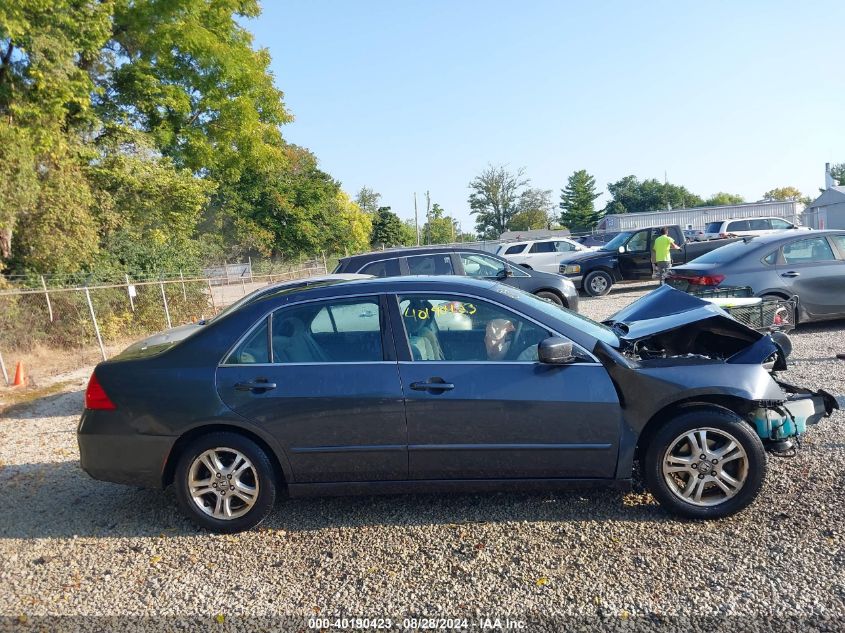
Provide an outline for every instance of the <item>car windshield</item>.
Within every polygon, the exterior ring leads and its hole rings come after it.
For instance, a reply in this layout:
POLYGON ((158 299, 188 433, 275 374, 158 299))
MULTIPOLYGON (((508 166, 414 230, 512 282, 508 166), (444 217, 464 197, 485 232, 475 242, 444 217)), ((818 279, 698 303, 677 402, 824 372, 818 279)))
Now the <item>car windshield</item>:
POLYGON ((601 250, 610 251, 616 251, 620 246, 624 245, 627 240, 633 233, 633 231, 626 231, 618 234, 611 240, 601 248, 601 250))
POLYGON ((495 290, 510 297, 521 301, 559 321, 562 321, 571 327, 587 334, 613 347, 619 347, 619 339, 610 328, 593 320, 529 293, 514 287, 501 284, 496 284, 495 290))
POLYGON ((700 256, 688 263, 692 264, 716 264, 730 262, 758 248, 758 244, 754 243, 752 238, 747 240, 741 240, 715 249, 700 256))

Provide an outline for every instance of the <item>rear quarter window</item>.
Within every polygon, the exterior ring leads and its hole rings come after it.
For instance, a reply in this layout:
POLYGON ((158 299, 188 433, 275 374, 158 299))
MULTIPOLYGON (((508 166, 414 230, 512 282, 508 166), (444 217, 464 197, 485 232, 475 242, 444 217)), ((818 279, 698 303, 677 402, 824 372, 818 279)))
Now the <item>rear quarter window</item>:
POLYGON ((519 245, 514 245, 507 247, 504 251, 504 255, 509 255, 518 254, 524 251, 526 244, 517 244, 519 245))

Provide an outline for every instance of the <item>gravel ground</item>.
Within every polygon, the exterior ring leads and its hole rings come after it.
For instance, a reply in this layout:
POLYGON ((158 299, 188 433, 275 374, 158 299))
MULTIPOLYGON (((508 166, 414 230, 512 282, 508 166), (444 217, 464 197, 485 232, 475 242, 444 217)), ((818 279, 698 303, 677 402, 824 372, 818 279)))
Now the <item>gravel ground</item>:
MULTIPOLYGON (((714 522, 687 522, 668 518, 647 493, 605 490, 565 493, 340 498, 282 501, 261 529, 231 537, 198 532, 177 512, 172 492, 143 490, 90 480, 79 468, 75 432, 85 381, 77 373, 68 391, 7 411, 0 419, 0 487, 4 506, 0 526, 0 581, 5 599, 0 604, 0 629, 151 629, 156 622, 173 631, 173 619, 143 620, 149 615, 189 619, 199 627, 256 629, 260 621, 242 618, 295 615, 296 621, 267 620, 283 628, 307 629, 306 615, 389 616, 401 627, 403 616, 499 617, 530 621, 529 627, 552 630, 566 624, 630 624, 706 630, 732 623, 736 628, 770 630, 772 617, 792 627, 838 629, 845 614, 845 530, 841 521, 845 484, 845 416, 841 412, 810 430, 803 450, 793 459, 769 457, 769 475, 759 500, 741 515, 714 522), (56 616, 133 616, 136 620, 41 619, 56 616), (735 617, 706 623, 703 616, 735 617)), ((845 395, 845 364, 834 356, 843 350, 843 322, 801 328, 795 335, 790 382, 845 395)), ((604 298, 582 300, 582 313, 602 319, 643 294, 642 288, 627 287, 604 298)))

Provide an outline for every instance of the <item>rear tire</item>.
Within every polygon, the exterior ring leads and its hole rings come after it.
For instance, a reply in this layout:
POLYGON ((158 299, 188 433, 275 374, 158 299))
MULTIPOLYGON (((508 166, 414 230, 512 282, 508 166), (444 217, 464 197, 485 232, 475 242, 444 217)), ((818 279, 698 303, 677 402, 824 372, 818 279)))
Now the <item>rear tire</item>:
POLYGON ((648 488, 666 510, 674 514, 693 519, 715 519, 729 516, 747 507, 758 495, 763 483, 766 471, 766 460, 764 448, 760 439, 748 424, 733 412, 719 407, 702 407, 683 412, 655 433, 647 448, 642 466, 643 475, 648 488))
POLYGON ((599 270, 588 273, 583 281, 583 288, 588 295, 593 297, 602 296, 608 294, 613 283, 612 277, 605 271, 599 270))
POLYGON ((199 526, 216 533, 235 533, 255 527, 270 514, 276 499, 276 475, 269 457, 264 450, 251 440, 239 434, 228 432, 213 432, 197 438, 186 447, 180 456, 176 467, 174 485, 177 498, 183 512, 199 526))
POLYGON ((547 300, 559 306, 565 307, 564 301, 556 293, 548 291, 541 291, 536 293, 537 297, 542 299, 547 300))

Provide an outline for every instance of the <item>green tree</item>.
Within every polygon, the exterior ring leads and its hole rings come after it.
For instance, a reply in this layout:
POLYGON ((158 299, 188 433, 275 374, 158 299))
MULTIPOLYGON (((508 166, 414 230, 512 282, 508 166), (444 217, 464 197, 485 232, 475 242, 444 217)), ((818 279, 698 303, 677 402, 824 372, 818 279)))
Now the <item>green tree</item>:
POLYGON ((607 185, 612 198, 603 211, 609 214, 650 212, 670 208, 689 208, 699 206, 703 203, 702 198, 683 187, 669 183, 663 183, 655 179, 646 180, 641 182, 634 175, 627 176, 616 182, 607 185))
POLYGON ((376 247, 388 247, 402 245, 403 233, 402 223, 398 216, 392 212, 390 207, 380 207, 375 217, 372 222, 372 231, 370 239, 371 246, 376 247))
POLYGON ((94 196, 74 155, 70 153, 56 154, 49 163, 43 162, 40 168, 38 196, 32 209, 18 217, 17 239, 12 243, 12 262, 19 271, 38 272, 72 273, 87 270, 96 259, 99 251, 97 228, 92 212, 94 196))
POLYGON ((714 194, 704 201, 700 206, 726 206, 746 203, 744 199, 741 195, 723 192, 719 192, 714 194))
POLYGON ((36 170, 35 157, 30 144, 30 140, 24 129, 14 127, 4 122, 0 122, 0 196, 0 263, 10 257, 14 229, 18 215, 30 212, 33 208, 38 195, 39 185, 36 170))
POLYGON ((796 188, 792 186, 787 186, 785 187, 775 188, 764 193, 763 196, 763 200, 776 201, 795 201, 807 204, 811 201, 809 197, 804 195, 796 188))
POLYGON ((417 233, 415 221, 407 218, 406 220, 402 221, 401 228, 400 244, 406 246, 412 246, 417 244, 417 233))
POLYGON ((354 201, 360 208, 364 212, 374 216, 378 211, 382 195, 367 187, 362 187, 355 196, 354 201))
POLYGON ((845 162, 831 165, 831 174, 833 179, 837 181, 839 186, 845 186, 845 162))
POLYGON ((566 187, 561 190, 561 200, 560 205, 561 211, 560 222, 572 231, 582 231, 594 229, 601 218, 601 213, 596 211, 594 202, 601 194, 596 192, 596 183, 595 178, 583 169, 574 172, 569 178, 566 187))
POLYGON ((522 191, 531 181, 524 176, 525 171, 521 168, 514 172, 508 171, 505 166, 489 165, 482 173, 470 182, 469 187, 472 191, 468 199, 471 213, 476 216, 476 229, 481 237, 487 239, 494 239, 507 230, 510 220, 519 210, 519 202, 522 191))
POLYGON ((549 227, 549 215, 542 210, 537 208, 530 208, 518 211, 510 220, 509 227, 509 231, 524 231, 540 229, 545 229, 549 227))
POLYGON ((426 244, 441 244, 450 243, 455 240, 457 233, 457 221, 452 217, 447 215, 443 209, 439 204, 434 203, 429 214, 430 219, 424 225, 422 231, 422 236, 426 244))

